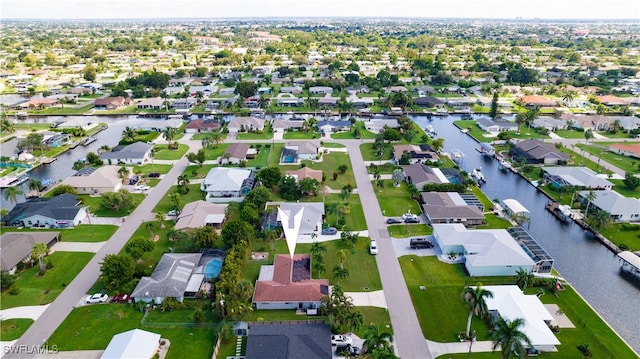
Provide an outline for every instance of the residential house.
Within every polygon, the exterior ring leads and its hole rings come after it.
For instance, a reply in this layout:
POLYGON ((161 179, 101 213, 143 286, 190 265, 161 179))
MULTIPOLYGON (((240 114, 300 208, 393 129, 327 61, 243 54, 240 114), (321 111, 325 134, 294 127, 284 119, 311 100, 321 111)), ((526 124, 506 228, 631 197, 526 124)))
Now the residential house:
POLYGON ((197 100, 194 98, 185 98, 181 99, 177 99, 172 103, 172 107, 176 112, 177 113, 182 113, 187 112, 194 108, 197 104, 197 100))
POLYGON ((285 143, 283 150, 282 159, 286 160, 288 156, 294 156, 296 160, 296 163, 302 160, 316 160, 316 158, 320 153, 320 147, 321 149, 320 141, 314 140, 308 140, 304 141, 289 141, 285 143))
POLYGON ((221 122, 214 120, 196 119, 192 119, 185 127, 185 133, 207 133, 215 131, 221 129, 221 122))
POLYGON ((189 85, 193 82, 193 79, 187 78, 180 78, 178 79, 170 79, 168 83, 169 86, 182 87, 189 85))
POLYGON ((276 254, 273 265, 265 265, 261 266, 259 277, 256 282, 252 302, 258 310, 288 309, 299 310, 316 309, 320 307, 322 297, 329 294, 329 283, 327 279, 311 279, 311 257, 307 254, 298 254, 291 256, 287 254, 276 254))
POLYGON ((100 155, 100 159, 110 164, 120 164, 143 165, 151 158, 151 151, 153 146, 147 143, 141 142, 136 142, 128 145, 120 145, 113 148, 110 152, 106 152, 100 155))
POLYGON ((610 95, 606 95, 602 96, 597 96, 598 101, 604 105, 609 107, 616 106, 629 106, 630 102, 625 99, 620 98, 616 96, 610 95))
POLYGON ((324 107, 333 108, 337 106, 339 99, 338 97, 324 96, 326 97, 319 98, 318 101, 318 106, 322 108, 324 107))
POLYGON ((530 108, 538 106, 539 107, 553 107, 557 106, 556 102, 546 98, 543 96, 531 95, 529 96, 522 96, 517 99, 522 102, 525 107, 530 108))
POLYGON ((604 131, 608 130, 612 127, 613 123, 613 119, 611 117, 602 115, 582 115, 571 117, 572 127, 579 129, 585 130, 600 131, 604 131))
POLYGON ((446 105, 456 108, 464 108, 473 106, 475 103, 475 99, 470 97, 449 97, 443 99, 446 105))
POLYGON ((285 133, 289 131, 302 130, 304 123, 304 119, 274 119, 272 124, 272 128, 274 133, 285 133))
POLYGON ((369 97, 364 97, 360 98, 355 96, 351 96, 346 99, 346 101, 351 103, 355 109, 359 109, 369 107, 373 105, 374 103, 374 99, 369 97))
POLYGON ((596 172, 586 167, 568 167, 560 166, 558 167, 542 167, 543 175, 543 181, 557 188, 576 187, 584 189, 587 188, 599 190, 606 189, 611 190, 614 184, 604 178, 600 177, 596 172))
POLYGON ((209 202, 199 200, 186 204, 177 217, 175 228, 177 230, 191 230, 206 226, 211 226, 220 231, 226 217, 226 211, 228 204, 209 203, 209 202))
POLYGON ((276 105, 279 106, 290 107, 294 107, 303 106, 305 102, 305 100, 301 98, 295 97, 294 95, 287 93, 280 93, 276 98, 276 105))
POLYGON ((423 107, 442 107, 446 104, 443 101, 437 98, 433 97, 426 97, 422 96, 413 99, 413 103, 418 106, 423 107))
POLYGON ((256 154, 256 149, 251 148, 248 144, 239 142, 229 145, 219 160, 219 163, 223 165, 230 164, 237 165, 241 162, 249 158, 255 158, 256 154))
POLYGON ((317 94, 326 95, 331 95, 333 91, 333 88, 325 86, 312 86, 310 87, 309 88, 309 93, 313 95, 319 95, 317 94))
POLYGON ((9 159, 13 160, 17 159, 19 155, 24 151, 18 149, 18 143, 22 140, 16 137, 14 137, 2 143, 2 146, 0 146, 0 156, 9 158, 9 159))
POLYGON ((322 170, 315 170, 308 167, 303 167, 297 170, 288 170, 284 173, 288 176, 295 177, 298 184, 302 179, 309 178, 315 179, 319 183, 323 183, 323 174, 322 170))
POLYGON ((331 332, 329 324, 320 323, 310 323, 307 321, 294 321, 287 324, 278 324, 266 322, 255 322, 251 324, 248 333, 244 358, 249 359, 288 359, 292 358, 323 359, 331 359, 333 351, 330 340, 331 332))
POLYGON ((540 116, 535 118, 530 127, 537 128, 544 128, 550 131, 555 131, 561 129, 567 129, 567 125, 566 121, 565 121, 548 116, 540 116))
POLYGON ((63 180, 61 184, 64 185, 71 186, 79 194, 98 195, 109 192, 117 192, 122 186, 122 180, 118 172, 119 168, 118 166, 108 166, 94 167, 85 167, 78 171, 73 175, 63 180))
POLYGON ((429 224, 440 223, 461 223, 468 227, 476 226, 486 224, 484 220, 485 217, 480 208, 473 201, 470 205, 458 192, 421 192, 422 203, 421 206, 429 224))
POLYGON ((30 228, 34 227, 39 228, 56 228, 74 227, 86 220, 88 207, 84 206, 80 206, 81 201, 74 195, 66 193, 50 198, 36 198, 22 203, 18 203, 2 220, 6 225, 15 225, 30 228))
POLYGON ((515 146, 511 148, 509 153, 516 162, 517 162, 523 159, 528 163, 541 164, 555 164, 564 163, 569 159, 569 155, 560 151, 552 144, 543 142, 536 139, 528 139, 519 142, 515 146))
POLYGON ((431 162, 429 163, 438 162, 440 159, 438 155, 430 146, 426 144, 416 145, 412 145, 397 145, 393 146, 393 161, 397 164, 401 164, 402 157, 405 153, 409 155, 409 164, 424 163, 431 162))
POLYGON ((310 235, 321 231, 324 220, 325 213, 324 202, 286 203, 282 202, 279 207, 276 221, 283 229, 286 237, 292 236, 297 240, 298 235, 310 235))
POLYGON ((449 179, 445 175, 440 168, 433 168, 421 163, 417 163, 410 165, 403 168, 404 177, 407 183, 414 184, 419 190, 426 184, 430 183, 437 184, 450 183, 449 179))
POLYGON ((93 127, 99 125, 95 123, 89 123, 80 119, 81 118, 72 118, 70 119, 58 124, 56 127, 57 129, 61 129, 80 128, 86 131, 90 130, 93 127))
POLYGON ((138 109, 155 110, 160 110, 164 108, 164 102, 162 98, 158 97, 154 98, 151 98, 145 99, 139 102, 136 106, 138 109))
POLYGON ((483 117, 476 120, 477 125, 484 131, 492 133, 497 133, 505 131, 518 131, 518 124, 514 122, 506 121, 500 121, 493 120, 489 118, 483 117))
POLYGON ((157 304, 161 304, 166 298, 174 298, 181 303, 186 298, 195 297, 199 292, 204 279, 204 273, 197 273, 198 265, 201 259, 202 253, 165 253, 156 266, 151 276, 143 276, 140 280, 131 294, 131 296, 136 302, 141 301, 147 303, 154 301, 157 304))
POLYGON ((254 117, 243 117, 239 116, 231 119, 227 126, 230 133, 247 132, 259 131, 263 131, 265 126, 265 120, 260 118, 254 117))
POLYGON ((71 138, 69 134, 63 133, 46 131, 42 131, 41 134, 43 134, 43 142, 46 146, 53 147, 59 147, 64 145, 69 142, 71 138))
POLYGON ((50 248, 59 241, 59 232, 5 232, 0 237, 0 270, 7 272, 14 273, 19 262, 25 262, 30 260, 32 251, 34 246, 39 243, 45 243, 50 248))
POLYGON ((128 331, 114 335, 105 350, 101 355, 100 359, 131 358, 147 359, 152 358, 156 355, 160 346, 160 334, 150 332, 139 329, 133 329, 128 331))
POLYGON ((323 121, 325 120, 316 122, 316 128, 323 134, 328 134, 336 132, 345 131, 349 131, 351 127, 351 122, 349 121, 338 120, 334 121, 333 120, 329 121, 323 121))
POLYGON ((97 110, 114 110, 130 105, 131 100, 122 96, 115 97, 108 97, 95 99, 94 104, 94 108, 97 110))
POLYGON ((507 230, 501 229, 479 229, 470 230, 460 223, 453 224, 433 224, 433 237, 443 253, 455 253, 464 257, 464 266, 470 276, 515 276, 517 271, 522 269, 530 273, 534 268, 534 262, 507 230))
POLYGON ((596 210, 600 210, 605 211, 610 214, 612 219, 617 222, 640 222, 640 198, 625 197, 617 192, 612 190, 604 190, 602 191, 582 191, 578 192, 579 200, 584 203, 589 202, 588 197, 591 193, 595 194, 595 199, 591 200, 589 206, 589 211, 596 210))
POLYGON ((241 201, 243 196, 253 189, 255 177, 255 173, 248 169, 230 168, 215 167, 210 170, 201 184, 200 189, 206 193, 206 202, 218 202, 241 201))
POLYGON ((373 133, 377 133, 382 132, 387 128, 398 128, 399 124, 395 118, 371 118, 364 122, 365 128, 373 133))
POLYGON ((632 157, 640 159, 640 143, 634 143, 632 144, 615 144, 609 145, 608 150, 615 153, 625 156, 632 157))
MULTIPOLYGON (((561 344, 549 327, 556 324, 554 316, 548 310, 536 294, 525 295, 521 289, 515 285, 500 285, 496 286, 483 286, 482 288, 494 294, 485 300, 490 317, 495 321, 499 317, 505 320, 513 321, 519 318, 523 320, 523 325, 520 329, 529 339, 533 348, 539 351, 557 351, 555 346, 561 344)), ((524 344, 526 349, 527 344, 524 344)))
POLYGON ((632 130, 640 128, 640 118, 633 116, 611 116, 612 120, 613 120, 612 125, 614 124, 617 119, 617 121, 620 129, 629 131, 632 130))
POLYGON ((300 94, 303 92, 303 88, 300 86, 282 86, 279 90, 280 93, 295 94, 293 95, 300 94))
POLYGON ((16 109, 22 110, 29 109, 43 109, 52 107, 59 104, 59 102, 57 99, 39 98, 33 98, 12 106, 16 109))
POLYGON ((408 91, 406 87, 404 86, 390 86, 384 88, 385 93, 407 93, 408 91))

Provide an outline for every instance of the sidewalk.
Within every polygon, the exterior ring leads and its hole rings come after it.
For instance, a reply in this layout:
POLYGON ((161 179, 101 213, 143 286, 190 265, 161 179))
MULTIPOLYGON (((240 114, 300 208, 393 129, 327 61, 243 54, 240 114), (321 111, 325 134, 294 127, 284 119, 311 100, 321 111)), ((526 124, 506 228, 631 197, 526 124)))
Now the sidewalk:
POLYGON ((379 291, 365 292, 345 292, 345 295, 351 297, 355 306, 369 306, 383 308, 387 309, 388 308, 383 290, 377 290, 379 291))

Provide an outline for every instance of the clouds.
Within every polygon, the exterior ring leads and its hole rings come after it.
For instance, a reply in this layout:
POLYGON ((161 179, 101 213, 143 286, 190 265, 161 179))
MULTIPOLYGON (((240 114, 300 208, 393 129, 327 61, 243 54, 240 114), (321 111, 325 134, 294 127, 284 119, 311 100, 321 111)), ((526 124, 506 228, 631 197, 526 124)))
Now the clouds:
POLYGON ((438 17, 461 18, 535 18, 564 19, 568 18, 585 19, 640 19, 640 10, 634 0, 610 0, 604 3, 600 0, 451 0, 323 0, 316 1, 304 0, 52 0, 1 0, 0 5, 0 16, 5 19, 55 19, 126 18, 217 18, 240 17, 438 17))

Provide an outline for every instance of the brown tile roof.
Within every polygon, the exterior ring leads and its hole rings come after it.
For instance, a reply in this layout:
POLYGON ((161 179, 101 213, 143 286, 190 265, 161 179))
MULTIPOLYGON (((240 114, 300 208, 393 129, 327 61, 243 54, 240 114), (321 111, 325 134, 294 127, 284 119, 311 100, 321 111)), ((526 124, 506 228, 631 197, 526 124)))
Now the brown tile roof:
POLYGON ((532 95, 530 96, 523 96, 521 97, 522 101, 526 104, 537 105, 546 105, 555 104, 553 101, 543 96, 538 96, 532 95))
POLYGON ((609 147, 616 149, 618 149, 624 151, 633 153, 640 154, 640 143, 635 143, 633 144, 613 144, 609 147))
POLYGON ((230 157, 239 158, 243 159, 246 158, 247 152, 249 150, 250 146, 244 143, 235 143, 233 144, 232 144, 226 149, 225 154, 229 153, 230 157))
POLYGON ((301 301, 319 301, 327 292, 329 282, 325 279, 310 279, 310 255, 306 254, 297 254, 291 259, 289 255, 276 255, 273 267, 273 276, 272 280, 257 280, 254 292, 253 303, 262 302, 282 302, 286 301, 290 302, 301 301))
POLYGON ((185 127, 187 129, 206 129, 213 130, 215 129, 220 128, 220 123, 213 121, 208 121, 201 119, 194 119, 189 122, 185 127))
POLYGON ((607 105, 629 105, 629 103, 627 100, 611 95, 605 95, 603 96, 598 96, 597 98, 602 104, 607 105))
POLYGON ((119 97, 111 97, 99 98, 94 101, 94 105, 103 106, 109 105, 122 106, 125 104, 125 98, 121 96, 117 96, 119 97))
POLYGON ((286 171, 286 175, 294 176, 297 177, 297 181, 299 182, 301 180, 305 178, 313 178, 317 180, 318 182, 322 182, 322 178, 323 172, 319 170, 312 169, 308 167, 304 167, 297 170, 292 170, 286 171))

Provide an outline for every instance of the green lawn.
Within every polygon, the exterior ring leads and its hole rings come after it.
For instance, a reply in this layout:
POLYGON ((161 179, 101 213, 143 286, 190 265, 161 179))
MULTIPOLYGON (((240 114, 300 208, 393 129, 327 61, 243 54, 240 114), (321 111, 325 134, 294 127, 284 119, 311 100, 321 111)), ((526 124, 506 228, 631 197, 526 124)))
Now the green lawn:
POLYGON ((38 265, 23 271, 19 274, 19 279, 12 285, 19 288, 20 293, 16 295, 12 295, 5 291, 1 293, 0 309, 6 309, 20 306, 39 305, 46 304, 52 302, 64 288, 68 284, 69 284, 88 262, 93 257, 94 253, 74 252, 55 252, 47 257, 53 268, 49 269, 43 277, 39 275, 39 269, 38 265))
POLYGON ((177 160, 183 157, 185 153, 189 150, 189 146, 183 144, 179 144, 178 149, 173 150, 168 149, 168 145, 155 145, 153 149, 160 149, 154 154, 154 159, 161 160, 177 160))
MULTIPOLYGON (((108 240, 116 231, 118 227, 114 225, 104 225, 100 224, 94 225, 86 224, 82 224, 73 228, 61 228, 51 229, 51 231, 56 231, 61 233, 62 241, 69 242, 100 242, 108 240)), ((1 227, 1 233, 10 232, 36 232, 38 231, 30 228, 23 228, 19 229, 16 227, 1 227)))
MULTIPOLYGON (((197 134, 193 134, 191 138, 193 140, 201 140, 203 139, 211 136, 211 133, 195 133, 197 134)), ((223 141, 225 139, 227 135, 226 133, 222 133, 223 137, 223 141)))
POLYGON ((205 156, 206 160, 215 160, 223 155, 229 145, 230 144, 224 144, 224 143, 217 146, 213 146, 205 149, 205 156))
MULTIPOLYGON (((205 196, 204 192, 200 190, 200 184, 189 184, 188 186, 190 190, 187 194, 181 195, 181 208, 188 203, 193 202, 197 200, 204 200, 205 196)), ((173 205, 168 195, 168 194, 177 193, 177 186, 172 186, 154 208, 153 213, 166 213, 172 209, 173 209, 173 205)))
POLYGON ((288 140, 292 140, 313 139, 320 138, 320 134, 318 132, 310 131, 287 131, 287 132, 283 134, 283 139, 288 140))
POLYGON ((302 161, 307 167, 318 170, 322 170, 327 179, 325 185, 333 189, 341 190, 345 185, 350 184, 356 189, 356 184, 351 165, 350 159, 347 153, 335 152, 323 155, 322 161, 318 162, 308 161, 309 160, 302 161), (348 168, 344 174, 340 174, 338 167, 345 164, 348 168), (333 181, 333 172, 338 173, 337 180, 333 181))
POLYGON ((273 137, 273 133, 271 132, 265 131, 261 133, 238 133, 237 135, 237 139, 242 140, 265 140, 272 139, 273 137))
POLYGON ((403 168, 401 166, 397 166, 390 162, 386 162, 381 165, 375 164, 372 167, 371 163, 367 168, 369 174, 373 174, 376 170, 381 174, 392 174, 395 169, 399 169, 403 168))
POLYGON ((560 129, 552 132, 556 133, 555 134, 563 138, 574 139, 584 139, 584 131, 578 131, 570 129, 560 129))
POLYGON ((626 197, 631 197, 640 198, 640 192, 637 187, 636 189, 631 189, 624 184, 623 180, 619 179, 606 179, 609 181, 613 183, 614 183, 614 185, 613 189, 617 192, 626 197))
POLYGON ((383 308, 373 307, 358 307, 358 309, 364 316, 364 323, 356 333, 360 338, 364 338, 364 333, 370 323, 377 325, 379 330, 383 332, 387 332, 393 334, 393 330, 388 310, 383 308))
POLYGON ((331 138, 336 139, 356 139, 355 132, 355 128, 359 128, 360 134, 359 139, 374 139, 376 134, 370 131, 365 128, 364 122, 358 120, 354 125, 350 131, 334 133, 331 134, 331 138))
POLYGON ((570 165, 577 166, 584 166, 598 173, 610 173, 612 172, 603 168, 595 162, 589 159, 582 156, 582 154, 573 150, 577 150, 581 152, 580 148, 576 148, 572 146, 572 150, 566 147, 564 147, 559 150, 570 155, 570 165))
POLYGON ((2 338, 2 341, 10 341, 15 340, 21 337, 35 320, 30 319, 20 318, 15 319, 11 319, 5 320, 0 321, 0 338, 2 338))
POLYGON ((360 145, 360 150, 364 161, 381 161, 384 163, 392 158, 393 145, 386 143, 383 144, 384 152, 382 159, 378 155, 378 150, 373 149, 373 143, 364 143, 360 145))
POLYGON ((346 147, 342 144, 341 143, 327 142, 322 141, 321 143, 322 147, 329 148, 343 148, 346 147))
POLYGON ((396 225, 391 225, 387 227, 390 236, 396 238, 404 238, 413 236, 417 236, 430 235, 433 231, 432 227, 430 227, 424 224, 398 224, 396 225))
POLYGON ((139 193, 132 193, 134 200, 134 204, 132 208, 128 211, 123 210, 117 211, 110 209, 104 208, 102 205, 102 201, 101 197, 94 197, 87 195, 77 195, 78 198, 80 198, 84 205, 89 206, 89 210, 94 216, 99 217, 119 217, 126 216, 129 212, 134 210, 143 200, 145 198, 145 194, 139 193))
POLYGON ((204 178, 212 168, 217 167, 217 165, 213 164, 206 164, 201 167, 197 165, 189 165, 182 174, 187 176, 187 177, 191 179, 198 178, 204 178))
POLYGON ((406 213, 409 208, 413 214, 420 214, 421 210, 419 205, 415 200, 411 199, 407 187, 407 183, 401 182, 399 187, 395 187, 392 180, 383 180, 384 186, 381 188, 376 186, 376 182, 372 182, 372 184, 382 211, 384 216, 400 216, 406 213))
POLYGON ((600 233, 619 247, 626 248, 631 251, 640 251, 640 224, 634 224, 614 223, 604 230, 600 230, 600 233))
POLYGON ((144 314, 131 305, 123 304, 99 304, 75 308, 60 326, 56 330, 48 341, 50 345, 57 345, 61 351, 78 350, 103 350, 107 346, 113 335, 136 328, 138 328, 160 334, 162 338, 168 339, 171 344, 167 354, 167 358, 184 358, 187 350, 189 358, 211 358, 216 339, 216 330, 211 328, 183 327, 179 326, 165 327, 151 327, 141 326, 140 321, 144 314))
POLYGON ((634 158, 621 155, 611 152, 607 150, 608 146, 612 145, 614 143, 605 143, 595 144, 596 143, 585 146, 579 143, 578 147, 583 149, 591 154, 596 157, 601 156, 602 160, 607 162, 627 172, 636 173, 640 173, 640 160, 634 158))
POLYGON ((268 161, 268 167, 278 167, 279 165, 280 157, 285 144, 282 143, 273 143, 275 144, 271 144, 269 148, 264 149, 269 150, 268 161))
MULTIPOLYGON (((260 168, 267 167, 269 156, 271 152, 271 148, 265 148, 264 145, 259 149, 258 155, 253 159, 248 160, 247 166, 250 167, 260 168)), ((252 145, 253 148, 256 145, 252 145)))
MULTIPOLYGON (((355 194, 351 194, 348 199, 350 209, 350 213, 346 215, 345 229, 354 231, 367 230, 366 220, 363 211, 363 207, 360 201, 359 195, 355 194)), ((340 194, 329 194, 325 196, 325 208, 326 216, 325 220, 329 225, 338 227, 336 224, 336 216, 335 212, 329 213, 329 207, 332 203, 343 202, 340 194)))
POLYGON ((141 173, 142 174, 147 174, 153 172, 164 174, 168 173, 171 169, 173 165, 167 164, 146 164, 142 166, 137 166, 137 165, 133 167, 133 172, 137 174, 141 173))

